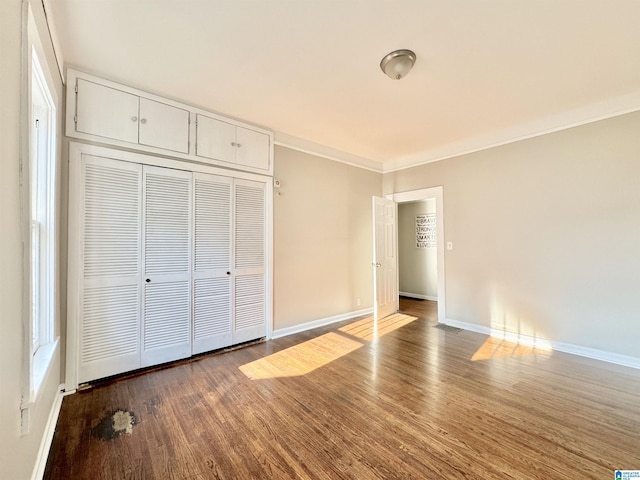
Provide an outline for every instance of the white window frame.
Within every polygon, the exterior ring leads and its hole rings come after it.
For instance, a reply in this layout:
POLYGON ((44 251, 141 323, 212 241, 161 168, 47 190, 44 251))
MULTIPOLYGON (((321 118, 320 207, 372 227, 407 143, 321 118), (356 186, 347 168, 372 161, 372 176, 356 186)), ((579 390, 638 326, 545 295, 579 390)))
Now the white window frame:
POLYGON ((22 162, 22 181, 24 205, 25 265, 25 303, 24 323, 25 341, 24 375, 21 408, 23 412, 22 434, 29 431, 28 410, 36 402, 59 345, 56 329, 58 317, 56 296, 57 286, 57 233, 59 220, 57 216, 58 134, 57 120, 60 102, 52 78, 57 71, 50 72, 30 7, 27 24, 28 50, 26 61, 26 90, 24 98, 27 115, 24 125, 27 141, 23 144, 26 149, 22 162), (42 136, 34 135, 34 105, 43 107, 39 115, 42 136), (44 156, 39 155, 38 165, 34 165, 34 157, 41 148, 45 149, 44 156))

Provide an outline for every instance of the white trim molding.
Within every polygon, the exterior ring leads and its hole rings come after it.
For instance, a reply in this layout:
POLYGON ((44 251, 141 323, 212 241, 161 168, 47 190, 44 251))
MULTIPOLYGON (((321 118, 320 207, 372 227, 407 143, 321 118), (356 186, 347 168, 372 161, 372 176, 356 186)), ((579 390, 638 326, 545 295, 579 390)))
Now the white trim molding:
POLYGON ((273 331, 271 338, 275 339, 306 331, 320 327, 366 315, 373 315, 373 307, 345 313, 319 319, 288 327, 277 329, 273 331))
POLYGON ((533 346, 575 355, 637 369, 640 369, 640 358, 592 348, 530 336, 491 328, 486 326, 463 322, 447 318, 443 324, 482 334, 512 342, 514 342, 524 345, 533 346))
POLYGON ((405 297, 417 299, 426 300, 437 302, 438 298, 437 296, 433 296, 414 293, 406 292, 399 292, 399 295, 405 297))
POLYGON ((59 385, 59 386, 51 408, 41 441, 33 471, 32 470, 31 480, 39 480, 43 478, 45 471, 46 465, 52 442, 62 403, 63 397, 70 394, 64 391, 65 389, 64 384, 59 385))

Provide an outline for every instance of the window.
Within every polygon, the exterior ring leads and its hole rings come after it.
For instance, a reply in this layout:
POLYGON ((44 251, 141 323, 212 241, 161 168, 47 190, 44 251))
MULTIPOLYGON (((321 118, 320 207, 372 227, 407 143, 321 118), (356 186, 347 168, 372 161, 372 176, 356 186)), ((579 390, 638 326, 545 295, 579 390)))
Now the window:
POLYGON ((29 329, 31 336, 28 389, 25 396, 26 404, 34 401, 41 386, 52 359, 57 343, 54 338, 55 330, 55 233, 56 153, 56 104, 40 61, 36 46, 32 44, 30 69, 29 159, 30 246, 30 302, 29 329))
POLYGON ((30 134, 30 194, 31 216, 31 295, 32 353, 36 354, 41 346, 51 343, 53 339, 53 309, 54 261, 53 243, 54 231, 53 216, 55 177, 55 107, 48 88, 36 53, 34 48, 32 55, 31 115, 30 134))

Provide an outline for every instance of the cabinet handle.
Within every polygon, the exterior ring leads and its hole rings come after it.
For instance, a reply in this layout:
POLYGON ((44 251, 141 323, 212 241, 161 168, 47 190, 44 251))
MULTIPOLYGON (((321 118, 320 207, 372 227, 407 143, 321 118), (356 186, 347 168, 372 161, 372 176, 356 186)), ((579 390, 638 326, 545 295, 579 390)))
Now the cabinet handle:
POLYGON ((140 121, 141 124, 146 124, 147 120, 144 118, 143 117, 140 121))
POLYGON ((136 116, 132 116, 131 119, 133 122, 137 122, 138 121, 138 117, 136 116))

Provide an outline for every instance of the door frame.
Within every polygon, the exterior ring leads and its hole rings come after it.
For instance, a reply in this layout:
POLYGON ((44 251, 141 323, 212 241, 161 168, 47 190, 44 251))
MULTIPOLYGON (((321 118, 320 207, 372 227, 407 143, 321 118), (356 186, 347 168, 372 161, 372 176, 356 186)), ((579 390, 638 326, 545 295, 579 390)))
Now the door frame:
MULTIPOLYGON (((445 323, 446 319, 445 265, 444 216, 443 186, 432 187, 402 192, 386 194, 385 198, 392 200, 399 204, 435 199, 436 207, 437 247, 437 288, 438 304, 437 309, 438 323, 445 323)), ((399 290, 399 262, 396 270, 397 274, 398 292, 399 290)))

